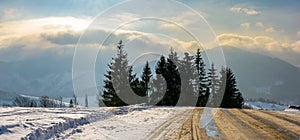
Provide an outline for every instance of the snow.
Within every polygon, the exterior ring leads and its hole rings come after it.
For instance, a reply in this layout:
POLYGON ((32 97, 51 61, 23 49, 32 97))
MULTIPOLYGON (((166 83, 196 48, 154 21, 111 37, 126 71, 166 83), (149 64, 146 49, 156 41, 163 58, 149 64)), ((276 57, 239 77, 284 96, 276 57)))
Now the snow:
POLYGON ((244 106, 246 106, 250 107, 255 110, 275 110, 279 111, 287 109, 287 106, 281 105, 270 103, 263 102, 257 101, 254 102, 250 101, 252 102, 248 101, 250 102, 245 102, 244 106))
MULTIPOLYGON (((169 121, 177 115, 181 114, 188 109, 193 109, 186 107, 151 107, 140 105, 132 105, 134 106, 116 107, 78 108, 32 108, 10 107, 0 107, 0 139, 20 139, 24 140, 29 139, 35 139, 39 140, 46 139, 120 139, 147 139, 156 129, 160 130, 160 126, 164 126, 165 122, 169 121)), ((219 131, 214 122, 214 116, 217 112, 217 108, 205 108, 200 118, 200 127, 205 129, 208 136, 212 138, 222 138, 224 137, 219 131)), ((284 111, 279 112, 285 114, 292 116, 300 117, 300 111, 293 111, 288 110, 284 111)), ((225 113, 231 114, 227 109, 223 109, 225 113)), ((170 128, 165 128, 169 130, 170 128)))
POLYGON ((221 139, 223 138, 223 136, 218 130, 215 124, 213 117, 216 113, 216 108, 205 108, 202 115, 201 114, 200 121, 200 128, 205 128, 207 136, 212 137, 217 137, 221 139))
POLYGON ((300 112, 300 110, 298 109, 293 109, 289 108, 284 110, 285 111, 296 112, 300 112))
POLYGON ((175 115, 181 113, 186 109, 181 109, 169 107, 150 107, 138 105, 133 106, 119 107, 85 108, 32 108, 10 107, 0 107, 0 139, 20 139, 24 140, 29 139, 35 139, 39 140, 46 139, 119 139, 144 139, 148 136, 158 127, 175 115))
POLYGON ((52 109, 54 108, 23 108, 15 107, 11 108, 9 107, 7 108, 0 108, 0 139, 44 139, 59 136, 60 133, 68 129, 75 128, 82 125, 86 124, 113 116, 113 113, 107 108, 96 108, 92 109, 78 108, 52 109))
POLYGON ((225 108, 221 109, 224 110, 222 111, 228 115, 232 115, 233 114, 229 111, 227 111, 229 110, 225 108))
POLYGON ((82 131, 81 133, 77 133, 67 138, 70 139, 93 139, 97 138, 98 139, 145 139, 158 127, 168 120, 177 113, 183 111, 183 110, 172 108, 165 107, 157 108, 145 108, 133 109, 131 108, 127 115, 117 115, 106 120, 96 122, 92 124, 79 127, 82 131))

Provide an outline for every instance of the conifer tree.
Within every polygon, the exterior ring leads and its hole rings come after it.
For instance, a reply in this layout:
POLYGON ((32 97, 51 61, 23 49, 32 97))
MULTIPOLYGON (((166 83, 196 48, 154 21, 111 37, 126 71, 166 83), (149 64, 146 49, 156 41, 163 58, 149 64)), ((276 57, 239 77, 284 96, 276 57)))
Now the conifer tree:
POLYGON ((112 62, 108 65, 109 69, 105 75, 104 75, 106 79, 104 81, 104 89, 102 95, 103 101, 106 106, 123 106, 128 105, 128 104, 121 100, 120 95, 125 98, 129 98, 128 96, 126 97, 127 91, 128 93, 131 89, 129 90, 127 86, 128 83, 130 79, 128 78, 130 68, 128 65, 127 55, 125 51, 123 49, 124 45, 123 45, 121 40, 118 44, 117 49, 117 56, 114 58, 112 58, 112 62))
POLYGON ((152 82, 149 84, 151 84, 151 88, 150 91, 151 89, 150 100, 150 105, 154 105, 158 103, 161 100, 165 93, 167 88, 165 79, 164 78, 161 74, 156 74, 155 78, 153 78, 152 82))
POLYGON ((147 61, 145 66, 143 70, 143 72, 141 77, 142 81, 141 80, 142 92, 143 96, 147 96, 149 95, 148 90, 149 92, 149 85, 150 79, 152 76, 151 67, 150 69, 149 62, 147 61))
POLYGON ((188 52, 184 53, 184 56, 182 60, 179 60, 179 69, 181 80, 181 97, 179 101, 178 105, 185 106, 195 106, 197 101, 197 94, 195 89, 196 83, 195 84, 197 77, 195 68, 193 64, 193 58, 188 52))
POLYGON ((86 94, 85 99, 85 107, 88 107, 88 96, 86 94))
POLYGON ((196 84, 196 89, 198 92, 198 96, 197 105, 195 106, 201 107, 199 106, 203 107, 205 106, 208 100, 209 94, 208 81, 206 73, 204 60, 203 60, 200 49, 197 49, 197 53, 196 53, 194 61, 196 69, 197 77, 196 81, 197 85, 196 84))
POLYGON ((69 106, 70 108, 74 107, 73 102, 72 98, 71 100, 70 98, 69 106))
POLYGON ((166 92, 162 99, 155 105, 164 106, 175 106, 179 100, 181 87, 181 81, 179 72, 177 67, 172 60, 168 58, 166 62, 165 59, 162 55, 161 60, 163 61, 159 61, 157 65, 156 72, 156 74, 161 74, 164 78, 166 80, 167 86, 166 92))
POLYGON ((244 100, 241 93, 239 91, 236 84, 236 79, 231 69, 229 68, 222 68, 220 82, 221 80, 221 86, 224 87, 223 89, 224 94, 220 107, 227 108, 241 108, 243 104, 244 100))
POLYGON ((30 107, 37 107, 37 105, 36 101, 32 100, 31 99, 30 107))
POLYGON ((166 81, 162 74, 165 70, 166 72, 166 60, 164 56, 161 56, 159 61, 157 63, 155 70, 155 78, 152 79, 154 80, 150 83, 152 88, 151 89, 150 100, 150 104, 153 105, 157 105, 158 101, 159 103, 161 99, 162 99, 166 92, 167 86, 166 81))
POLYGON ((73 101, 74 106, 78 105, 78 103, 77 96, 74 94, 73 93, 74 103, 73 101))
POLYGON ((177 67, 179 62, 179 57, 177 53, 177 52, 174 51, 172 47, 170 50, 170 54, 168 55, 168 59, 170 59, 177 67))
POLYGON ((208 100, 209 106, 214 107, 218 107, 219 99, 218 92, 220 84, 217 73, 217 71, 214 66, 214 64, 212 64, 210 70, 209 68, 208 77, 208 86, 206 86, 210 89, 209 93, 210 95, 208 100))
POLYGON ((143 100, 139 100, 138 97, 139 96, 142 96, 140 97, 145 97, 146 95, 144 91, 143 92, 143 88, 139 79, 136 75, 137 74, 133 74, 133 68, 134 67, 130 66, 129 71, 129 76, 128 74, 129 80, 131 91, 128 92, 133 92, 137 95, 139 95, 137 96, 135 96, 133 97, 129 95, 127 96, 131 98, 130 100, 135 103, 143 103, 147 101, 143 100))

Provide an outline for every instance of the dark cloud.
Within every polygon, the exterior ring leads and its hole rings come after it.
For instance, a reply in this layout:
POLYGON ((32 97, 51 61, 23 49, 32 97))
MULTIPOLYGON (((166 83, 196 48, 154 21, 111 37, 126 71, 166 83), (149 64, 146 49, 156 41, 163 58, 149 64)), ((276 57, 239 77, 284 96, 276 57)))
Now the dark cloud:
POLYGON ((54 35, 52 34, 42 34, 41 36, 42 38, 55 44, 62 45, 76 44, 80 36, 80 33, 72 32, 60 32, 54 35))

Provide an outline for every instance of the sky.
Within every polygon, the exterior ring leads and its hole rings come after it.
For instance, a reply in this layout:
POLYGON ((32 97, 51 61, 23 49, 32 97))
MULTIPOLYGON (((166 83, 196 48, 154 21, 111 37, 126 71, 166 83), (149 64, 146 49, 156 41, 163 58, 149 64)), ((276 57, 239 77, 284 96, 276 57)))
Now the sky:
POLYGON ((250 1, 242 0, 182 0, 178 1, 168 0, 164 1, 154 0, 150 2, 143 0, 137 1, 103 0, 99 1, 93 0, 50 0, 46 1, 34 0, 4 0, 0 2, 0 61, 20 61, 28 59, 36 59, 45 54, 51 54, 56 57, 72 56, 78 41, 82 45, 92 52, 95 48, 99 49, 99 44, 103 43, 100 54, 104 57, 110 57, 118 40, 122 39, 129 47, 128 51, 132 60, 144 53, 151 52, 158 54, 166 53, 172 45, 178 51, 192 51, 201 46, 207 49, 211 48, 217 45, 224 47, 235 47, 264 54, 284 60, 296 66, 300 66, 300 1, 294 1, 274 0, 270 1, 264 0, 254 0, 250 1))

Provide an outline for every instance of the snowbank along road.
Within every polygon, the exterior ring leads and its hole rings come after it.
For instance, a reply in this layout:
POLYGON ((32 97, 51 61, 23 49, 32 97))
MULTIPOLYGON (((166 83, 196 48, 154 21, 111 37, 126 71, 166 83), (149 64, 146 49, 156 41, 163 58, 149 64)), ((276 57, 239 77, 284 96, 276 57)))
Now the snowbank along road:
POLYGON ((300 111, 273 111, 251 110, 228 109, 214 108, 200 108, 178 107, 174 108, 168 107, 155 107, 129 106, 118 108, 82 108, 60 109, 30 108, 0 108, 0 139, 7 139, 11 140, 16 139, 35 139, 39 140, 46 139, 73 139, 71 140, 84 139, 114 140, 123 139, 142 139, 156 140, 167 139, 197 140, 204 139, 226 139, 230 140, 251 139, 288 139, 295 140, 300 139, 300 111))

